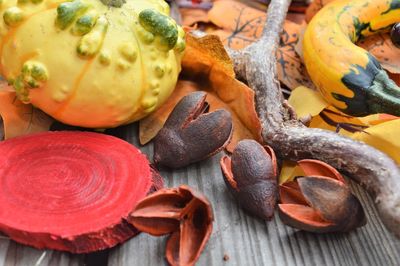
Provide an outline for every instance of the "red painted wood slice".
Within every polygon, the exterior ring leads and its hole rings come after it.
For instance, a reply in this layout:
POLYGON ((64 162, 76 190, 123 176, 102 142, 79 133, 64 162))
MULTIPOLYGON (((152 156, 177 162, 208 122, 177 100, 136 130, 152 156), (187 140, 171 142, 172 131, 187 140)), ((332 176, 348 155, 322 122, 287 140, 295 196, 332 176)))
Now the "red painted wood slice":
POLYGON ((134 208, 137 202, 146 196, 152 188, 152 173, 146 157, 137 148, 126 142, 114 137, 97 133, 60 131, 62 132, 49 132, 16 138, 0 142, 0 230, 18 242, 36 247, 68 251, 74 253, 86 253, 111 247, 126 240, 136 234, 137 230, 125 220, 134 208))

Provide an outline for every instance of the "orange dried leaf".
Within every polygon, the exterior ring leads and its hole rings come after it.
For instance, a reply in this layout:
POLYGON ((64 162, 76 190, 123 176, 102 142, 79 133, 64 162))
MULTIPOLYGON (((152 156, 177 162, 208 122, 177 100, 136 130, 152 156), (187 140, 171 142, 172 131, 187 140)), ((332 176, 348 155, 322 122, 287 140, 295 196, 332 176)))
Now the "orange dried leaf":
POLYGON ((41 132, 49 130, 50 127, 54 120, 44 113, 38 109, 34 108, 32 105, 23 103, 18 100, 14 92, 7 90, 0 90, 0 116, 2 117, 4 129, 4 138, 6 139, 28 134, 41 132))
POLYGON ((187 80, 179 80, 175 90, 171 96, 163 106, 154 113, 140 121, 140 128, 139 135, 141 144, 145 144, 153 138, 163 126, 170 113, 179 100, 191 92, 200 90, 208 92, 207 101, 210 105, 210 112, 222 107, 231 112, 233 121, 234 129, 231 143, 228 145, 227 150, 232 151, 238 141, 245 139, 254 139, 261 142, 261 126, 255 110, 254 92, 243 83, 235 79, 235 76, 232 63, 222 44, 217 36, 208 35, 204 37, 198 38, 188 34, 187 39, 187 48, 184 57, 182 61, 183 75, 187 80))
POLYGON ((221 36, 224 44, 233 49, 240 49, 250 44, 255 41, 261 36, 266 18, 265 12, 248 6, 242 3, 230 0, 222 0, 214 3, 213 7, 208 14, 210 21, 229 34, 226 36, 221 36))
MULTIPOLYGON (((215 2, 213 7, 208 13, 210 21, 221 29, 208 31, 221 37, 221 39, 226 46, 233 49, 240 49, 258 40, 261 36, 266 19, 266 13, 260 10, 256 9, 235 1, 224 0, 215 2)), ((305 25, 295 23, 289 20, 286 20, 281 36, 280 47, 277 52, 278 72, 279 80, 289 88, 292 89, 302 85, 312 87, 314 87, 301 60, 295 49, 299 41, 299 37, 305 25)))
POLYGON ((180 8, 179 10, 181 15, 182 21, 182 25, 185 26, 192 26, 199 22, 208 23, 209 21, 208 15, 206 10, 202 9, 184 8, 180 8))
POLYGON ((333 0, 314 0, 307 9, 306 11, 306 15, 305 19, 307 23, 309 23, 316 13, 323 7, 330 2, 335 1, 333 0))
POLYGON ((300 37, 304 30, 304 25, 286 21, 284 25, 280 40, 280 46, 277 52, 277 59, 278 65, 277 67, 279 80, 289 88, 293 90, 294 89, 300 86, 306 86, 312 89, 314 86, 309 76, 300 56, 296 51, 296 47, 300 40, 300 37))
POLYGON ((391 40, 389 33, 381 33, 369 37, 359 42, 358 45, 367 50, 375 56, 381 64, 383 68, 392 73, 400 74, 400 49, 395 46, 391 40))

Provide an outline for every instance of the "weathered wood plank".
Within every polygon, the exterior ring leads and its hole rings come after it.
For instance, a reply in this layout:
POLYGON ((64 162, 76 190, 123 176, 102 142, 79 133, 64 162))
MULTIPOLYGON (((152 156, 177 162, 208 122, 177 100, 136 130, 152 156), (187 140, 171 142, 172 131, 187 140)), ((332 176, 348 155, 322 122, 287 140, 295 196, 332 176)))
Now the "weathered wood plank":
MULTIPOLYGON (((400 241, 391 236, 379 220, 377 212, 370 197, 357 185, 352 184, 352 189, 362 202, 368 217, 368 224, 363 228, 347 234, 330 234, 318 235, 294 230, 282 224, 277 216, 271 222, 267 223, 250 217, 241 210, 226 189, 219 166, 220 154, 213 158, 186 168, 174 171, 161 171, 167 186, 171 187, 183 184, 187 184, 200 190, 209 198, 212 203, 215 215, 214 230, 211 238, 197 265, 219 265, 223 264, 232 265, 400 265, 400 241), (223 259, 225 255, 229 255, 229 259, 225 264, 223 259)), ((109 258, 109 265, 123 266, 140 265, 165 265, 164 252, 166 238, 157 238, 142 234, 122 245, 111 250, 109 258)), ((137 145, 137 129, 135 125, 131 125, 113 133, 137 145)), ((149 145, 142 148, 143 152, 151 156, 153 148, 149 145)))
POLYGON ((16 242, 9 240, 5 237, 0 237, 0 266, 25 266, 29 265, 36 266, 53 266, 57 265, 62 266, 76 266, 83 265, 84 259, 84 255, 72 255, 68 253, 63 252, 59 252, 51 250, 39 250, 18 244, 16 242))
MULTIPOLYGON (((317 235, 296 231, 283 225, 277 216, 273 221, 267 223, 253 218, 242 212, 226 189, 219 167, 220 154, 213 158, 187 168, 174 171, 162 171, 167 186, 177 186, 181 184, 188 184, 204 192, 212 202, 215 215, 214 231, 208 244, 199 261, 199 265, 300 265, 400 265, 400 242, 392 237, 383 226, 369 196, 359 187, 353 183, 352 187, 364 205, 368 218, 368 224, 364 228, 348 234, 333 234, 317 235), (229 255, 229 261, 223 262, 224 255, 229 255)), ((25 266, 38 264, 44 266, 51 266, 84 265, 88 262, 84 255, 76 255, 48 250, 43 251, 20 245, 5 238, 0 237, 0 266, 8 265, 25 266)), ((164 251, 166 238, 157 238, 142 234, 122 245, 110 250, 108 265, 112 266, 157 265, 166 265, 163 255, 164 251)), ((137 145, 137 125, 131 125, 115 130, 110 130, 109 133, 116 135, 137 145)), ((153 147, 149 145, 142 148, 143 152, 151 156, 153 147)), ((102 256, 100 260, 105 260, 107 256, 102 256)), ((92 258, 98 258, 96 253, 92 258)))

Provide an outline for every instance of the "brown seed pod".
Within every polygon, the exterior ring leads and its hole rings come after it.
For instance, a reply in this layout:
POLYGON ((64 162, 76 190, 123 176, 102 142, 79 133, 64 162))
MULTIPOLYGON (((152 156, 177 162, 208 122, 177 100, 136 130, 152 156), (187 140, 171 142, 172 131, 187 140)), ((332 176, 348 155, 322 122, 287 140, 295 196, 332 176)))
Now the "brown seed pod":
POLYGON ((206 197, 187 186, 183 185, 177 188, 162 189, 150 195, 137 204, 135 209, 130 215, 128 221, 141 231, 148 233, 155 236, 159 236, 167 234, 171 234, 166 245, 166 258, 170 265, 193 265, 197 261, 211 234, 212 230, 213 214, 211 206, 206 197))
POLYGON ((207 93, 203 92, 193 92, 183 98, 176 106, 170 115, 165 124, 154 140, 154 162, 171 168, 178 168, 186 166, 192 163, 200 161, 213 155, 224 149, 231 139, 233 127, 232 120, 230 113, 224 109, 220 109, 210 113, 206 113, 209 106, 206 100, 207 93))
POLYGON ((351 192, 348 186, 343 182, 329 177, 317 176, 312 177, 300 177, 293 181, 288 182, 280 186, 281 204, 279 204, 279 212, 281 220, 287 225, 303 230, 316 233, 337 232, 346 232, 362 226, 366 224, 365 214, 359 201, 351 192))
POLYGON ((265 148, 257 142, 253 140, 241 140, 238 144, 233 152, 232 157, 224 156, 220 162, 225 182, 234 197, 237 198, 242 207, 251 214, 266 220, 270 220, 273 216, 277 200, 277 173, 276 158, 272 149, 268 147, 265 148))

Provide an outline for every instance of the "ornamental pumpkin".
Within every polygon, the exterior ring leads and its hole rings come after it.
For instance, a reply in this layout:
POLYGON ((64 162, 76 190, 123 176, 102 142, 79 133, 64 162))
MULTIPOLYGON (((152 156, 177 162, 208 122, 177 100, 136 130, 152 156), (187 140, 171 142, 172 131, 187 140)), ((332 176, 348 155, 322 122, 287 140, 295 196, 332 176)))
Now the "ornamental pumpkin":
POLYGON ((306 67, 311 78, 327 101, 347 114, 359 116, 375 113, 387 113, 400 116, 400 88, 390 79, 377 60, 368 52, 354 44, 361 38, 390 28, 393 23, 400 22, 400 0, 337 0, 328 4, 315 15, 307 27, 303 42, 303 52, 306 67))
POLYGON ((161 0, 3 0, 0 11, 3 19, 0 28, 1 39, 0 48, 0 73, 15 89, 18 97, 25 103, 30 103, 62 122, 73 125, 96 128, 112 127, 138 120, 153 111, 164 102, 174 89, 180 69, 181 58, 185 47, 184 32, 169 16, 169 5, 161 0))

